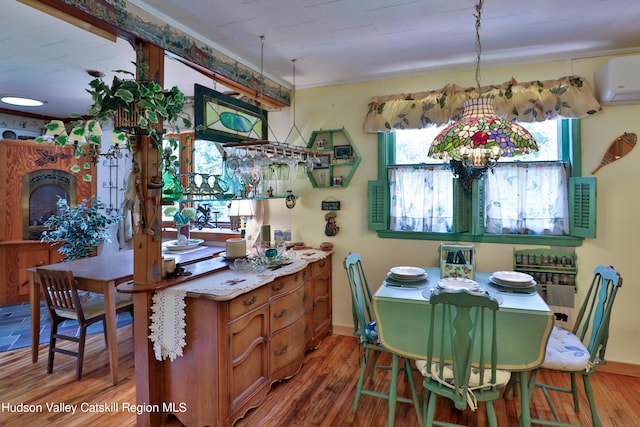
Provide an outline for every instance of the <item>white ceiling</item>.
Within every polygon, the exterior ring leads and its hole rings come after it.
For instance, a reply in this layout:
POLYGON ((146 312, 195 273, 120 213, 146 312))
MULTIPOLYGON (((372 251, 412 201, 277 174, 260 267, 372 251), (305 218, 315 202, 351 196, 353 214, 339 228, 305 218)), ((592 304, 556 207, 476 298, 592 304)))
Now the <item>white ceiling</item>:
MULTIPOLYGON (((261 52, 260 36, 264 36, 263 70, 266 75, 289 87, 293 84, 293 59, 296 59, 296 88, 306 88, 368 80, 475 68, 475 0, 128 0, 259 71, 261 52)), ((21 110, 38 114, 64 117, 73 113, 84 113, 92 102, 85 90, 90 79, 85 70, 94 69, 106 72, 116 69, 133 70, 134 53, 126 42, 112 43, 13 0, 4 0, 0 13, 0 94, 12 93, 47 99, 46 107, 21 110)), ((481 28, 482 66, 487 67, 610 54, 640 52, 640 0, 485 0, 481 28)), ((167 60, 165 86, 179 85, 189 96, 195 79, 212 88, 213 83, 187 70, 175 61, 167 60)))

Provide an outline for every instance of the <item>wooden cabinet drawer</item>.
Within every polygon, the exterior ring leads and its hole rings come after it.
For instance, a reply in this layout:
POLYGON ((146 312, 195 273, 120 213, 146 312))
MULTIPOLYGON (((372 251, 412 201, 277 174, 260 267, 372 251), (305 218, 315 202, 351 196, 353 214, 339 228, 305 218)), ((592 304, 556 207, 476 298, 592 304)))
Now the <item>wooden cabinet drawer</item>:
POLYGON ((271 380, 275 381, 289 377, 295 374, 302 364, 304 357, 305 342, 304 337, 304 332, 305 322, 301 316, 297 322, 282 330, 272 336, 270 344, 270 356, 271 380))
POLYGON ((268 291, 265 286, 263 286, 248 293, 241 295, 229 302, 229 320, 232 320, 249 312, 268 302, 268 291))
POLYGON ((269 289, 269 296, 273 297, 289 292, 302 284, 303 280, 303 270, 286 276, 276 278, 273 282, 267 285, 269 289))
POLYGON ((283 295, 272 299, 270 303, 270 329, 273 333, 295 322, 296 320, 301 319, 304 313, 304 288, 300 285, 299 287, 287 295, 283 295))
POLYGON ((321 259, 311 264, 312 270, 312 275, 315 276, 327 270, 331 271, 331 258, 329 255, 327 258, 321 259))

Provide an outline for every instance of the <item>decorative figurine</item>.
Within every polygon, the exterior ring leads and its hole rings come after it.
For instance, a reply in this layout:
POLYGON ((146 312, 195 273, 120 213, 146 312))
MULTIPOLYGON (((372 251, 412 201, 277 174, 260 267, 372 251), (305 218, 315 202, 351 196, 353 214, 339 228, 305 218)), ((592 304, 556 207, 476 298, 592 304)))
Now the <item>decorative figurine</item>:
POLYGON ((336 223, 335 218, 337 217, 337 213, 335 211, 331 211, 327 213, 326 213, 324 219, 325 217, 326 223, 327 221, 325 228, 325 235, 330 236, 335 236, 339 233, 339 228, 336 223))

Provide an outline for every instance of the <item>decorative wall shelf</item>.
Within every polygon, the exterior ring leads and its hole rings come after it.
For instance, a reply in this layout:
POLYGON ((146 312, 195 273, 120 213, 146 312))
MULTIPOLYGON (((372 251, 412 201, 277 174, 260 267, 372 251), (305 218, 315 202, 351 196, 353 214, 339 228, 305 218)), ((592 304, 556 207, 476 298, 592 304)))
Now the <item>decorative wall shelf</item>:
POLYGON ((573 323, 573 311, 575 303, 575 295, 577 288, 576 276, 578 271, 577 266, 577 256, 575 252, 547 249, 530 249, 514 250, 514 270, 529 274, 536 280, 538 291, 555 313, 556 319, 556 324, 564 325, 570 329, 573 323))
POLYGON ((361 160, 361 158, 348 133, 343 127, 339 129, 317 130, 312 132, 307 148, 317 153, 314 159, 314 167, 312 171, 307 172, 313 188, 343 188, 348 186, 361 160))

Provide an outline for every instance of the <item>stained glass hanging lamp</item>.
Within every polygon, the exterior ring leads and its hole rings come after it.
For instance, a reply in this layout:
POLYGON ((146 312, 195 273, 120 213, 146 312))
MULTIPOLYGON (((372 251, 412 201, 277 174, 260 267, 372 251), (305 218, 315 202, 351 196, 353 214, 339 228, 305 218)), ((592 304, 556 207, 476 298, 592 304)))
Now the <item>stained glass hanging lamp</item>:
POLYGON ((473 181, 486 176, 487 171, 492 170, 500 157, 510 157, 529 153, 538 150, 536 142, 531 134, 523 127, 516 123, 498 116, 495 111, 493 97, 482 97, 480 83, 480 63, 481 53, 480 30, 482 9, 484 1, 480 0, 476 6, 476 67, 475 74, 478 96, 465 101, 462 114, 459 120, 451 124, 438 134, 432 143, 428 155, 434 158, 450 160, 450 167, 455 177, 461 179, 465 191, 472 191, 473 181))

